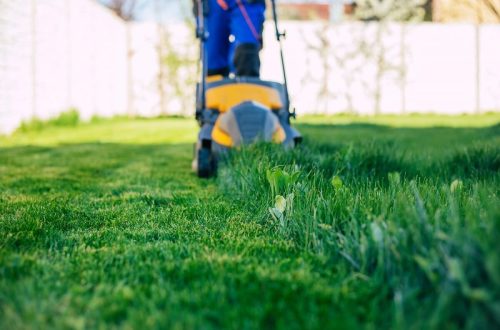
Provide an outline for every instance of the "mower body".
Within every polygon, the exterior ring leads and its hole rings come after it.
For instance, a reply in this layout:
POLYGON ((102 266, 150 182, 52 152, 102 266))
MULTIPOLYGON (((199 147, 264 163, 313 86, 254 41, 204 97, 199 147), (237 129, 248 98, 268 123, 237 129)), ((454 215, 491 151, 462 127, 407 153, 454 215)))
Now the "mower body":
MULTIPOLYGON (((289 110, 287 97, 283 84, 251 77, 221 78, 206 81, 204 107, 198 114, 198 120, 201 126, 195 151, 195 164, 197 172, 200 177, 207 177, 215 173, 219 155, 231 148, 259 141, 275 142, 282 145, 286 148, 292 148, 301 142, 301 134, 290 125, 290 119, 292 115, 289 110)), ((196 108, 200 109, 202 102, 198 97, 196 108)), ((201 85, 197 85, 198 91, 201 85)))

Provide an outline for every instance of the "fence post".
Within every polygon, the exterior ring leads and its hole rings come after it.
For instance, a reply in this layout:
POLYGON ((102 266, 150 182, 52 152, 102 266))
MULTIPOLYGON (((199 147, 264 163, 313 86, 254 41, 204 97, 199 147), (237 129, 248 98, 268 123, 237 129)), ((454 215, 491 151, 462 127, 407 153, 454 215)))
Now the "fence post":
POLYGON ((481 43, 481 25, 477 22, 475 25, 475 70, 476 74, 475 79, 475 87, 476 91, 475 96, 475 111, 477 114, 481 113, 481 49, 480 51, 481 43))
POLYGON ((157 24, 157 48, 158 64, 157 87, 159 95, 159 114, 163 115, 167 114, 166 105, 166 100, 164 88, 165 73, 164 70, 164 64, 163 62, 165 53, 164 50, 164 37, 166 33, 163 23, 161 18, 162 8, 160 0, 156 0, 155 3, 157 24))
POLYGON ((66 0, 66 49, 67 55, 66 53, 67 61, 67 78, 66 76, 67 82, 67 106, 68 108, 73 106, 72 79, 72 64, 73 58, 72 45, 72 35, 71 20, 72 8, 71 4, 72 0, 66 0))
POLYGON ((133 69, 133 54, 132 37, 131 24, 129 21, 125 21, 126 35, 126 39, 127 73, 127 114, 130 118, 135 116, 134 103, 134 92, 133 69))
POLYGON ((37 31, 36 33, 37 27, 37 0, 32 0, 31 3, 31 47, 31 52, 32 86, 31 85, 32 91, 32 112, 31 116, 36 118, 37 112, 37 31))
POLYGON ((401 22, 401 37, 400 44, 401 50, 400 48, 401 54, 401 83, 400 81, 401 89, 401 114, 406 114, 406 93, 407 75, 406 52, 406 22, 401 22))

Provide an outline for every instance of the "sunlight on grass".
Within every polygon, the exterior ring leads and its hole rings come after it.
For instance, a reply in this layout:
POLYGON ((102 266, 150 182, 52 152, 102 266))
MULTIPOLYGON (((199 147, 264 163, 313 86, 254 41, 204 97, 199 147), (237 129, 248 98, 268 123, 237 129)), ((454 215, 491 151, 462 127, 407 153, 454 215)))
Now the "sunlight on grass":
POLYGON ((462 119, 450 118, 445 128, 440 117, 418 118, 427 127, 416 127, 410 118, 379 117, 379 126, 357 117, 347 119, 366 123, 339 124, 347 117, 303 119, 298 126, 306 140, 300 148, 287 151, 273 145, 257 145, 232 152, 221 164, 218 178, 200 181, 191 171, 190 165, 198 126, 193 119, 166 118, 133 120, 124 118, 66 125, 60 121, 49 127, 39 123, 0 140, 0 329, 55 328, 258 329, 388 329, 497 328, 500 278, 498 244, 499 220, 500 126, 488 115, 462 119))
MULTIPOLYGON (((98 120, 92 123, 81 123, 77 125, 72 122, 67 126, 48 125, 45 129, 43 123, 36 122, 35 128, 29 128, 34 125, 28 125, 10 137, 0 136, 0 146, 18 145, 49 146, 64 144, 91 142, 108 143, 151 144, 166 143, 188 143, 196 141, 198 126, 195 120, 191 118, 164 118, 136 120, 125 118, 98 120)), ((355 124, 362 124, 379 125, 397 128, 398 127, 422 128, 427 127, 448 127, 477 128, 489 126, 500 123, 500 113, 490 113, 482 115, 445 116, 439 115, 417 115, 397 116, 393 115, 371 116, 356 116, 348 115, 326 116, 310 116, 300 117, 295 123, 300 126, 309 125, 326 125, 332 131, 332 125, 344 126, 355 124)), ((356 140, 356 135, 352 128, 348 128, 352 131, 348 133, 356 140)), ((322 132, 317 139, 321 141, 324 136, 322 132)))
POLYGON ((332 116, 308 115, 304 116, 300 116, 298 122, 306 124, 330 124, 337 125, 360 124, 360 123, 378 125, 384 125, 392 127, 480 127, 491 126, 500 123, 500 112, 494 112, 478 115, 462 115, 454 116, 431 114, 388 115, 366 116, 356 116, 347 114, 343 114, 332 116))
POLYGON ((134 120, 123 118, 112 120, 114 119, 100 121, 96 123, 83 123, 76 127, 49 127, 43 130, 37 130, 18 132, 10 137, 0 137, 0 144, 5 146, 12 145, 51 146, 61 144, 88 143, 94 142, 107 143, 148 144, 163 144, 194 143, 198 129, 198 125, 194 119, 174 118, 149 119, 134 120))

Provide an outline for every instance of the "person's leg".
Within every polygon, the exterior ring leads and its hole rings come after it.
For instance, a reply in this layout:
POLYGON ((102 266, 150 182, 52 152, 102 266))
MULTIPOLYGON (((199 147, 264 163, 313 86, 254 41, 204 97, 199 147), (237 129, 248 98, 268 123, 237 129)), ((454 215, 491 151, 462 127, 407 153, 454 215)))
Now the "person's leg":
POLYGON ((265 17, 265 2, 261 0, 230 0, 231 22, 231 32, 235 38, 231 53, 232 64, 234 65, 234 71, 237 76, 251 76, 258 77, 260 73, 260 63, 259 52, 262 46, 262 39, 263 25, 265 17))
POLYGON ((206 24, 209 35, 206 45, 208 68, 208 75, 220 75, 227 76, 229 73, 229 52, 230 46, 229 42, 230 28, 230 18, 229 11, 225 10, 219 5, 217 0, 209 0, 209 14, 206 20, 206 24))

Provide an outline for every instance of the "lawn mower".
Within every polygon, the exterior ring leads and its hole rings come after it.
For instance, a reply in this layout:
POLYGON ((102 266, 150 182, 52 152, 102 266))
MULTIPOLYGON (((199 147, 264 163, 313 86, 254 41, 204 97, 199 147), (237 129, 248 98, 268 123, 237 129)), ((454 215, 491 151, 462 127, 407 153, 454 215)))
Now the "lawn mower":
POLYGON ((201 80, 197 83, 196 94, 196 118, 200 127, 193 163, 193 169, 200 178, 207 178, 216 174, 218 159, 231 148, 260 141, 266 141, 280 144, 286 148, 292 148, 298 145, 302 140, 300 133, 290 125, 290 119, 295 117, 295 112, 291 110, 283 52, 282 39, 286 34, 279 32, 275 1, 271 0, 276 37, 280 47, 281 64, 283 75, 283 83, 262 80, 254 77, 236 76, 226 78, 221 76, 217 77, 207 77, 207 58, 205 50, 205 41, 210 37, 205 28, 205 18, 208 12, 207 1, 198 0, 196 36, 200 41, 200 48, 201 80))

